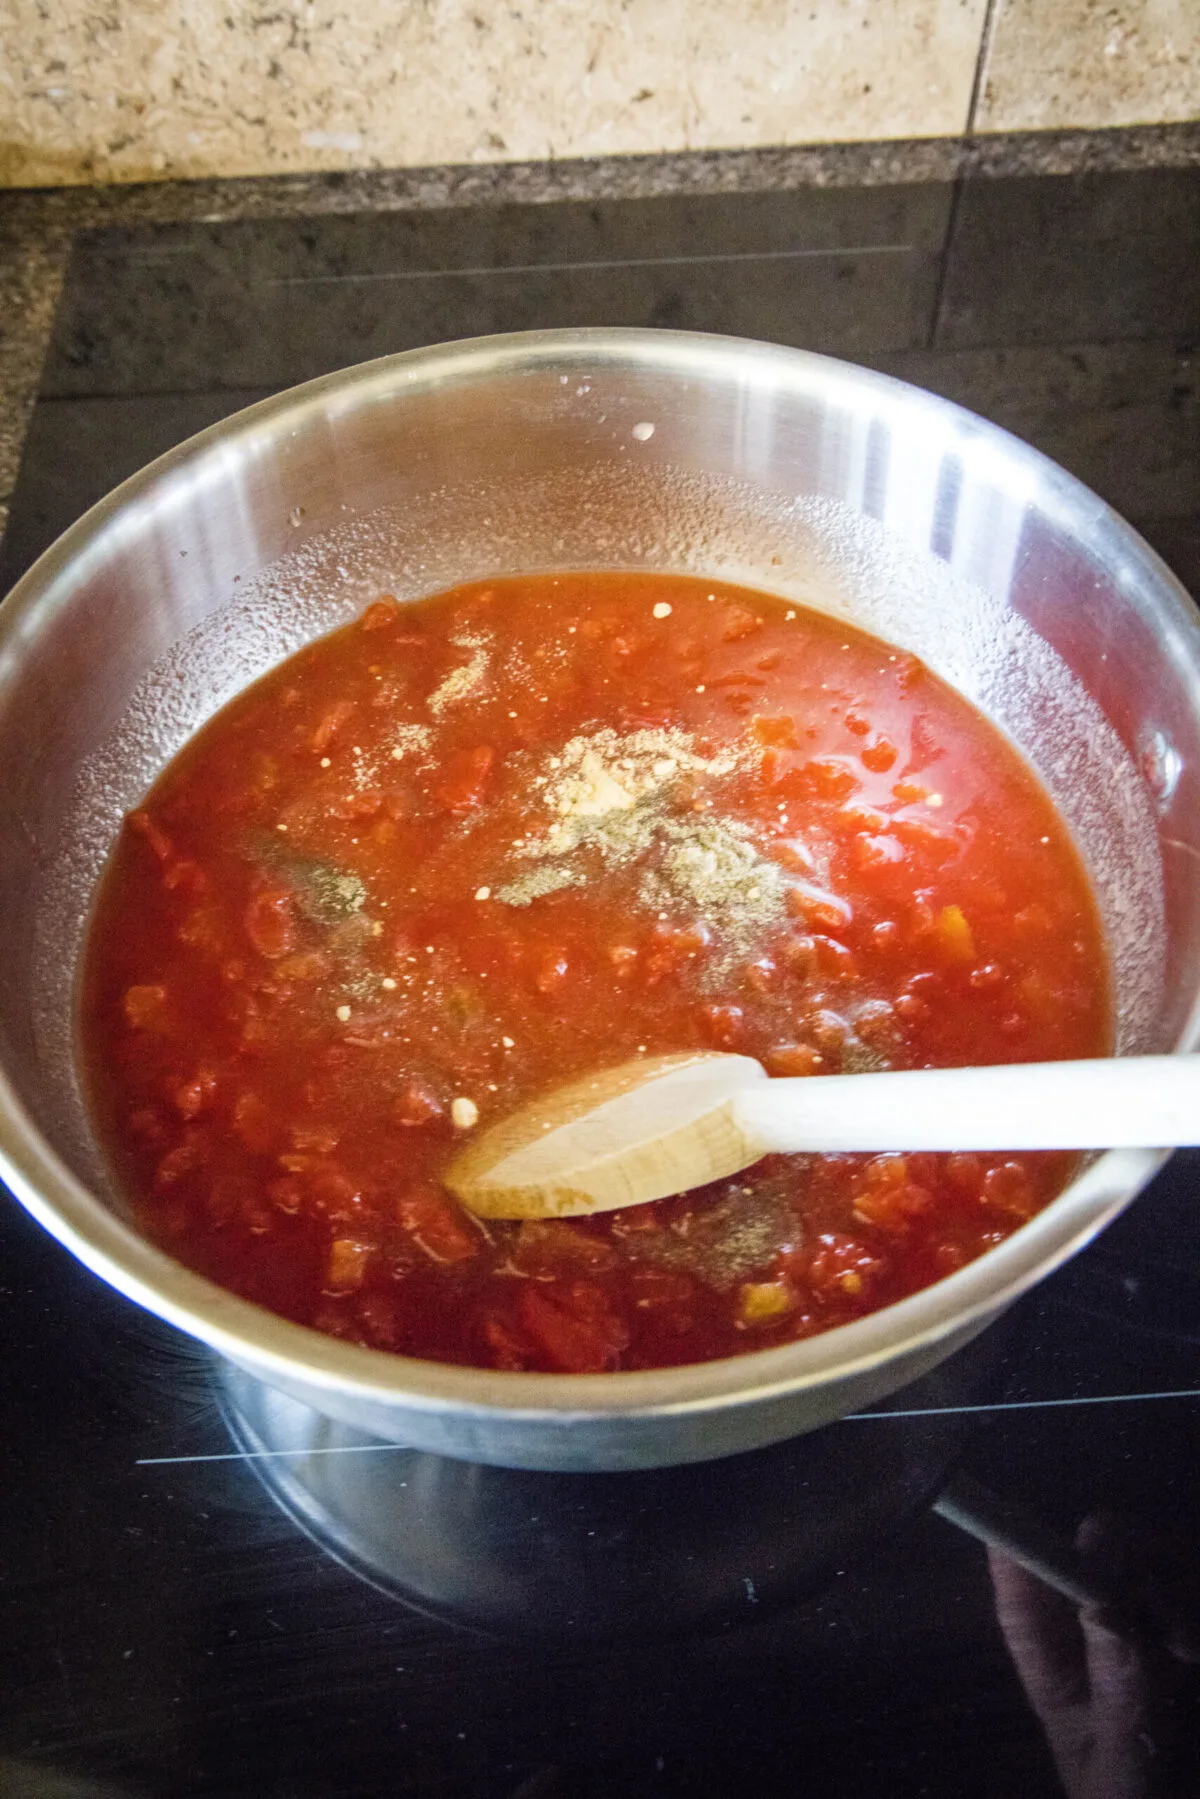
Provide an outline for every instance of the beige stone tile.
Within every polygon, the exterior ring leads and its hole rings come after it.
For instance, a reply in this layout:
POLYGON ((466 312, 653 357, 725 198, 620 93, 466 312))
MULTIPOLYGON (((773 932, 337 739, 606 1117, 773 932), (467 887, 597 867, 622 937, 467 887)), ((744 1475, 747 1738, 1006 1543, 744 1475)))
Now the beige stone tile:
POLYGON ((979 129, 989 131, 1074 127, 1097 128, 1200 118, 1200 0, 998 0, 976 120, 979 129))
POLYGON ((975 0, 743 0, 689 7, 688 89, 690 145, 700 147, 950 135, 964 131, 986 7, 975 0))
POLYGON ((267 9, 255 0, 53 0, 0 0, 0 186, 569 157, 710 147, 939 135, 962 130, 986 0, 522 0, 282 0, 267 9))

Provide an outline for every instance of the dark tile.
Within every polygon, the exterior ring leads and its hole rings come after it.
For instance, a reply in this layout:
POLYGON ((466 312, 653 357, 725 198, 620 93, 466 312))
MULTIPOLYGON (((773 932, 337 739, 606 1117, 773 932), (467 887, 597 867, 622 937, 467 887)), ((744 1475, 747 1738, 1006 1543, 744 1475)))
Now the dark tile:
POLYGON ((739 332, 851 355, 924 343, 931 328, 937 265, 949 212, 949 189, 930 186, 636 200, 593 205, 536 206, 100 232, 81 239, 73 259, 42 388, 49 395, 124 393, 294 382, 372 355, 464 335, 579 323, 665 325, 739 332))
POLYGON ((13 500, 11 523, 0 547, 0 596, 64 530, 110 490, 158 456, 219 419, 265 396, 264 391, 224 391, 218 393, 82 400, 41 400, 35 407, 13 500))
POLYGON ((969 408, 1036 446, 1087 483, 1127 517, 1200 517, 1200 354, 1172 343, 1129 342, 1031 348, 917 352, 873 359, 874 365, 969 408))
POLYGON ((954 223, 936 342, 946 348, 1101 341, 1200 334, 1200 170, 1158 170, 1022 180, 971 180, 964 185, 954 223))

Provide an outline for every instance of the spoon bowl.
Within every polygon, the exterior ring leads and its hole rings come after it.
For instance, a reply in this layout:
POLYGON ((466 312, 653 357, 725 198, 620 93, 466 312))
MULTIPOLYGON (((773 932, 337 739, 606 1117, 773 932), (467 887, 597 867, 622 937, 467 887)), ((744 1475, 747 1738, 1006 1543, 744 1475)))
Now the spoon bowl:
POLYGON ((540 1097, 480 1135, 452 1164, 445 1183, 475 1215, 505 1220, 574 1217, 646 1203, 736 1174, 770 1153, 1087 1149, 1186 1145, 1200 1142, 1200 1056, 1154 1056, 769 1080, 759 1062, 741 1055, 699 1052, 633 1060, 540 1097))

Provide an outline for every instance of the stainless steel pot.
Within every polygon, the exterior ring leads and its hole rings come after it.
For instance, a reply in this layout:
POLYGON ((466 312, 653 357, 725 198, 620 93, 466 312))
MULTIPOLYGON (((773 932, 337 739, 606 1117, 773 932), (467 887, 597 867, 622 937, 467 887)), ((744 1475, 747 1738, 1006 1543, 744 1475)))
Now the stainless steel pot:
POLYGON ((652 1466, 725 1455, 815 1428, 904 1384, 948 1355, 1115 1216, 1163 1160, 1154 1150, 1097 1157, 1047 1210, 982 1260, 897 1306, 816 1339, 723 1362, 658 1372, 572 1377, 494 1373, 417 1362, 347 1345, 284 1322, 194 1276, 133 1231, 95 1151, 73 1071, 73 981, 92 887, 121 815, 187 735, 242 684, 385 588, 408 598, 500 570, 637 565, 727 576, 826 607, 915 650, 1007 728, 1043 775, 1090 863, 1112 947, 1121 1050, 1194 1048, 1200 987, 1200 626, 1186 595, 1148 548, 1096 497, 1034 451, 959 409, 882 376, 808 354, 733 340, 641 331, 566 331, 479 340, 398 356, 328 377, 255 407, 195 438, 117 490, 60 540, 19 584, 0 616, 0 1172, 31 1213, 103 1279, 276 1387, 382 1437, 477 1461, 568 1470, 652 1466))

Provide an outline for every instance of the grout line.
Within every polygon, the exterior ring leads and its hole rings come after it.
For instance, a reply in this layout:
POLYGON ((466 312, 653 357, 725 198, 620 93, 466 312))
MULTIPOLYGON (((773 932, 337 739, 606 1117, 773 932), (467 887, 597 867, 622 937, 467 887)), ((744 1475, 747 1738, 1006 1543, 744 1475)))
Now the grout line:
POLYGON ((929 352, 937 347, 942 328, 951 259, 956 236, 962 194, 966 177, 961 169, 955 178, 950 198, 935 291, 930 312, 929 326, 924 347, 929 352))
POLYGON ((974 135, 977 125, 977 117, 986 81, 988 62, 1003 0, 986 0, 978 52, 969 102, 964 135, 968 138, 974 135))
MULTIPOLYGON (((970 179, 968 162, 961 163, 953 184, 936 290, 931 311, 930 327, 925 348, 931 351, 937 348, 943 327, 951 262, 954 252, 965 182, 970 179)), ((969 144, 975 132, 977 116, 984 86, 989 55, 1002 0, 986 0, 962 141, 969 144)))
MULTIPOLYGON (((1057 1408, 1200 1398, 1200 1388, 1140 1393, 1069 1397, 975 1405, 949 1406, 848 1414, 840 1422, 1023 1412, 1057 1408)), ((303 1448, 290 1450, 235 1451, 196 1455, 142 1458, 133 1463, 135 1467, 175 1466, 184 1464, 280 1459, 321 1455, 372 1453, 383 1451, 411 1451, 412 1446, 375 1442, 366 1444, 303 1448)))

